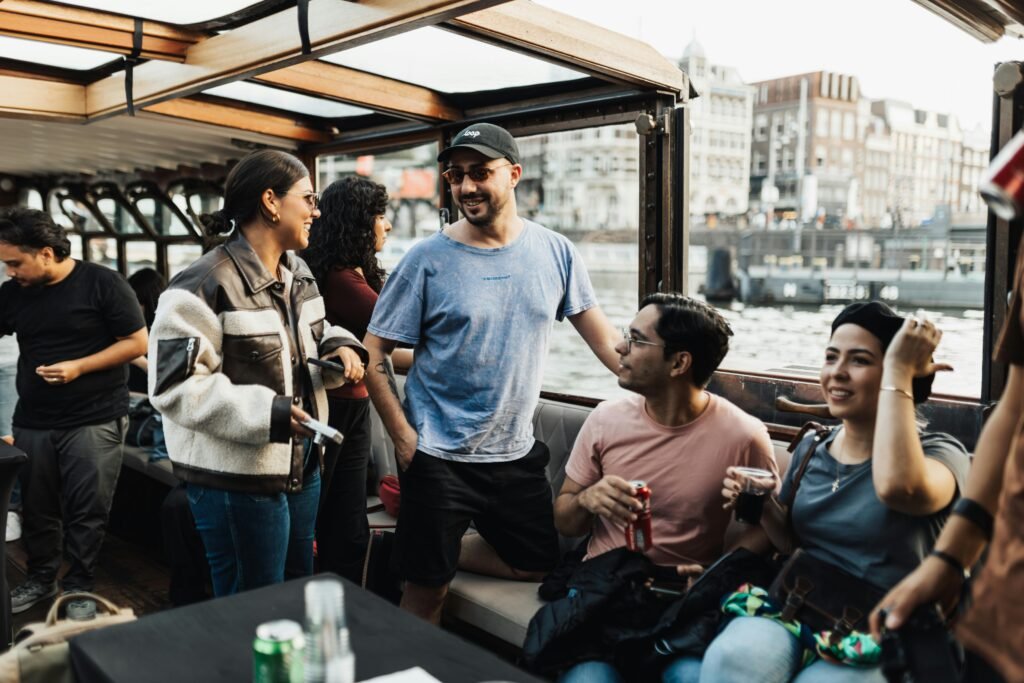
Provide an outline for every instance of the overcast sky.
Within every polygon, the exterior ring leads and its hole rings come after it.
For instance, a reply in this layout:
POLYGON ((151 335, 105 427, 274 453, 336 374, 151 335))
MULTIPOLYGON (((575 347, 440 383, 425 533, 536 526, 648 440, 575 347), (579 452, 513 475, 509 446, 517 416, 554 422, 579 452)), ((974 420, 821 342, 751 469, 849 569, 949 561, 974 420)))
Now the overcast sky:
POLYGON ((787 0, 776 2, 753 0, 719 0, 696 2, 689 0, 632 0, 620 2, 598 0, 535 0, 543 4, 613 30, 643 39, 667 56, 677 60, 695 33, 711 62, 737 67, 742 78, 748 82, 819 70, 835 71, 858 76, 864 97, 903 99, 918 108, 955 114, 967 130, 979 123, 989 129, 992 97, 991 74, 995 62, 1024 59, 1024 40, 1007 36, 994 44, 985 44, 909 0, 787 0))

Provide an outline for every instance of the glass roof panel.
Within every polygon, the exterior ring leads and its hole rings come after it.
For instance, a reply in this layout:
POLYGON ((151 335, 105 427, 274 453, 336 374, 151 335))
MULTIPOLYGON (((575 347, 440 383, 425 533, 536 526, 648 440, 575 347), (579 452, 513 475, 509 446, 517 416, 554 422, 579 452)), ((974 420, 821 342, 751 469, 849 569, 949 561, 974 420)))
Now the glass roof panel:
POLYGON ((433 27, 426 27, 339 52, 322 59, 326 61, 423 86, 435 90, 449 93, 481 91, 584 78, 586 74, 555 65, 549 62, 433 27))
POLYGON ((0 57, 41 64, 61 68, 80 70, 89 70, 120 58, 118 55, 108 52, 79 48, 31 40, 20 39, 0 36, 0 57))
POLYGON ((118 13, 156 21, 179 24, 188 24, 204 22, 236 12, 254 4, 253 0, 176 0, 172 3, 165 0, 62 0, 63 3, 93 10, 118 13))
POLYGON ((318 117, 333 118, 355 116, 373 113, 371 110, 329 100, 290 92, 249 82, 235 82, 205 90, 205 94, 228 98, 318 117))

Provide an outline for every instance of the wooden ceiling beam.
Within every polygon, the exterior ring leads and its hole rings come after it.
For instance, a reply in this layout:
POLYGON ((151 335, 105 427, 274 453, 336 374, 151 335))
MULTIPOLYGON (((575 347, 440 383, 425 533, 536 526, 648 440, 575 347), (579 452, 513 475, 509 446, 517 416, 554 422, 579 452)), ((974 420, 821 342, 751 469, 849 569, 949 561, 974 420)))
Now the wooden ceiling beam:
MULTIPOLYGON (((308 20, 311 54, 303 54, 297 26, 297 8, 292 7, 203 41, 190 48, 184 64, 153 61, 137 66, 134 72, 134 98, 137 106, 145 106, 171 99, 190 95, 215 86, 273 71, 347 48, 413 29, 442 22, 462 14, 495 6, 505 0, 362 0, 358 2, 339 2, 335 0, 313 0, 309 5, 308 20)), ((126 110, 123 75, 116 74, 87 86, 87 108, 90 117, 118 114, 126 110)))
POLYGON ((598 77, 637 86, 671 91, 686 97, 683 74, 677 66, 646 43, 611 31, 563 13, 536 4, 528 0, 516 0, 506 4, 450 19, 446 24, 457 31, 532 55, 542 57, 598 77))
POLYGON ((85 86, 77 84, 38 78, 7 71, 0 75, 0 92, 4 93, 0 101, 0 115, 48 120, 84 121, 86 113, 85 102, 85 86))
POLYGON ((304 143, 323 143, 332 140, 333 136, 330 132, 311 127, 286 116, 236 108, 226 104, 203 101, 190 98, 182 98, 156 103, 145 107, 144 111, 170 117, 274 136, 304 143))
POLYGON ((980 41, 988 43, 996 41, 1004 35, 1005 29, 999 11, 982 0, 911 0, 968 33, 980 41))
MULTIPOLYGON (((131 53, 133 47, 134 19, 99 11, 73 8, 34 0, 3 0, 0 4, 0 34, 13 37, 54 43, 127 55, 131 53)), ((149 59, 183 62, 190 48, 205 38, 204 34, 181 30, 171 25, 150 21, 143 21, 142 50, 140 56, 149 59)))
POLYGON ((430 122, 457 121, 463 119, 463 113, 438 92, 422 87, 349 68, 314 60, 257 76, 254 80, 286 88, 297 92, 330 99, 406 118, 430 122))

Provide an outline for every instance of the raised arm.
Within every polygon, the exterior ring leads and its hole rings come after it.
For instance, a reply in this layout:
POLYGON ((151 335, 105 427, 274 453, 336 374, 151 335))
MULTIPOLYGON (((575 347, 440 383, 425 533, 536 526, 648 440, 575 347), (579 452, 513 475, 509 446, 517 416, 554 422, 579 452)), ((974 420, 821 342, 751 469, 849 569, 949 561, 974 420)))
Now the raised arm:
POLYGON ((577 331, 600 361, 613 373, 618 374, 619 355, 615 347, 621 339, 621 334, 611 324, 607 317, 599 306, 594 306, 569 318, 577 331))
POLYGON ((410 465, 418 443, 418 433, 407 420, 401 405, 391 355, 397 345, 396 341, 383 338, 368 332, 363 343, 369 355, 368 371, 365 377, 366 386, 375 407, 395 446, 395 451, 399 466, 404 470, 410 465))
POLYGON ((872 477, 878 497, 887 506, 905 514, 923 516, 939 511, 951 502, 956 492, 956 481, 950 469, 936 460, 925 457, 918 432, 912 394, 912 379, 951 367, 931 362, 931 357, 941 338, 941 332, 930 322, 908 318, 890 344, 883 362, 883 371, 872 450, 872 477))

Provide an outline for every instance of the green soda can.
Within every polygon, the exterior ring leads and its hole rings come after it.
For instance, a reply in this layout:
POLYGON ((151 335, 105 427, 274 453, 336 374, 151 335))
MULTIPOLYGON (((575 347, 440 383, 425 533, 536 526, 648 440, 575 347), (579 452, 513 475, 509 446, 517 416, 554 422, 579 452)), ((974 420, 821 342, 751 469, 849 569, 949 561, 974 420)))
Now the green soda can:
POLYGON ((301 627, 297 622, 289 620, 277 620, 264 623, 257 628, 256 637, 253 643, 253 683, 303 683, 304 634, 301 627))

